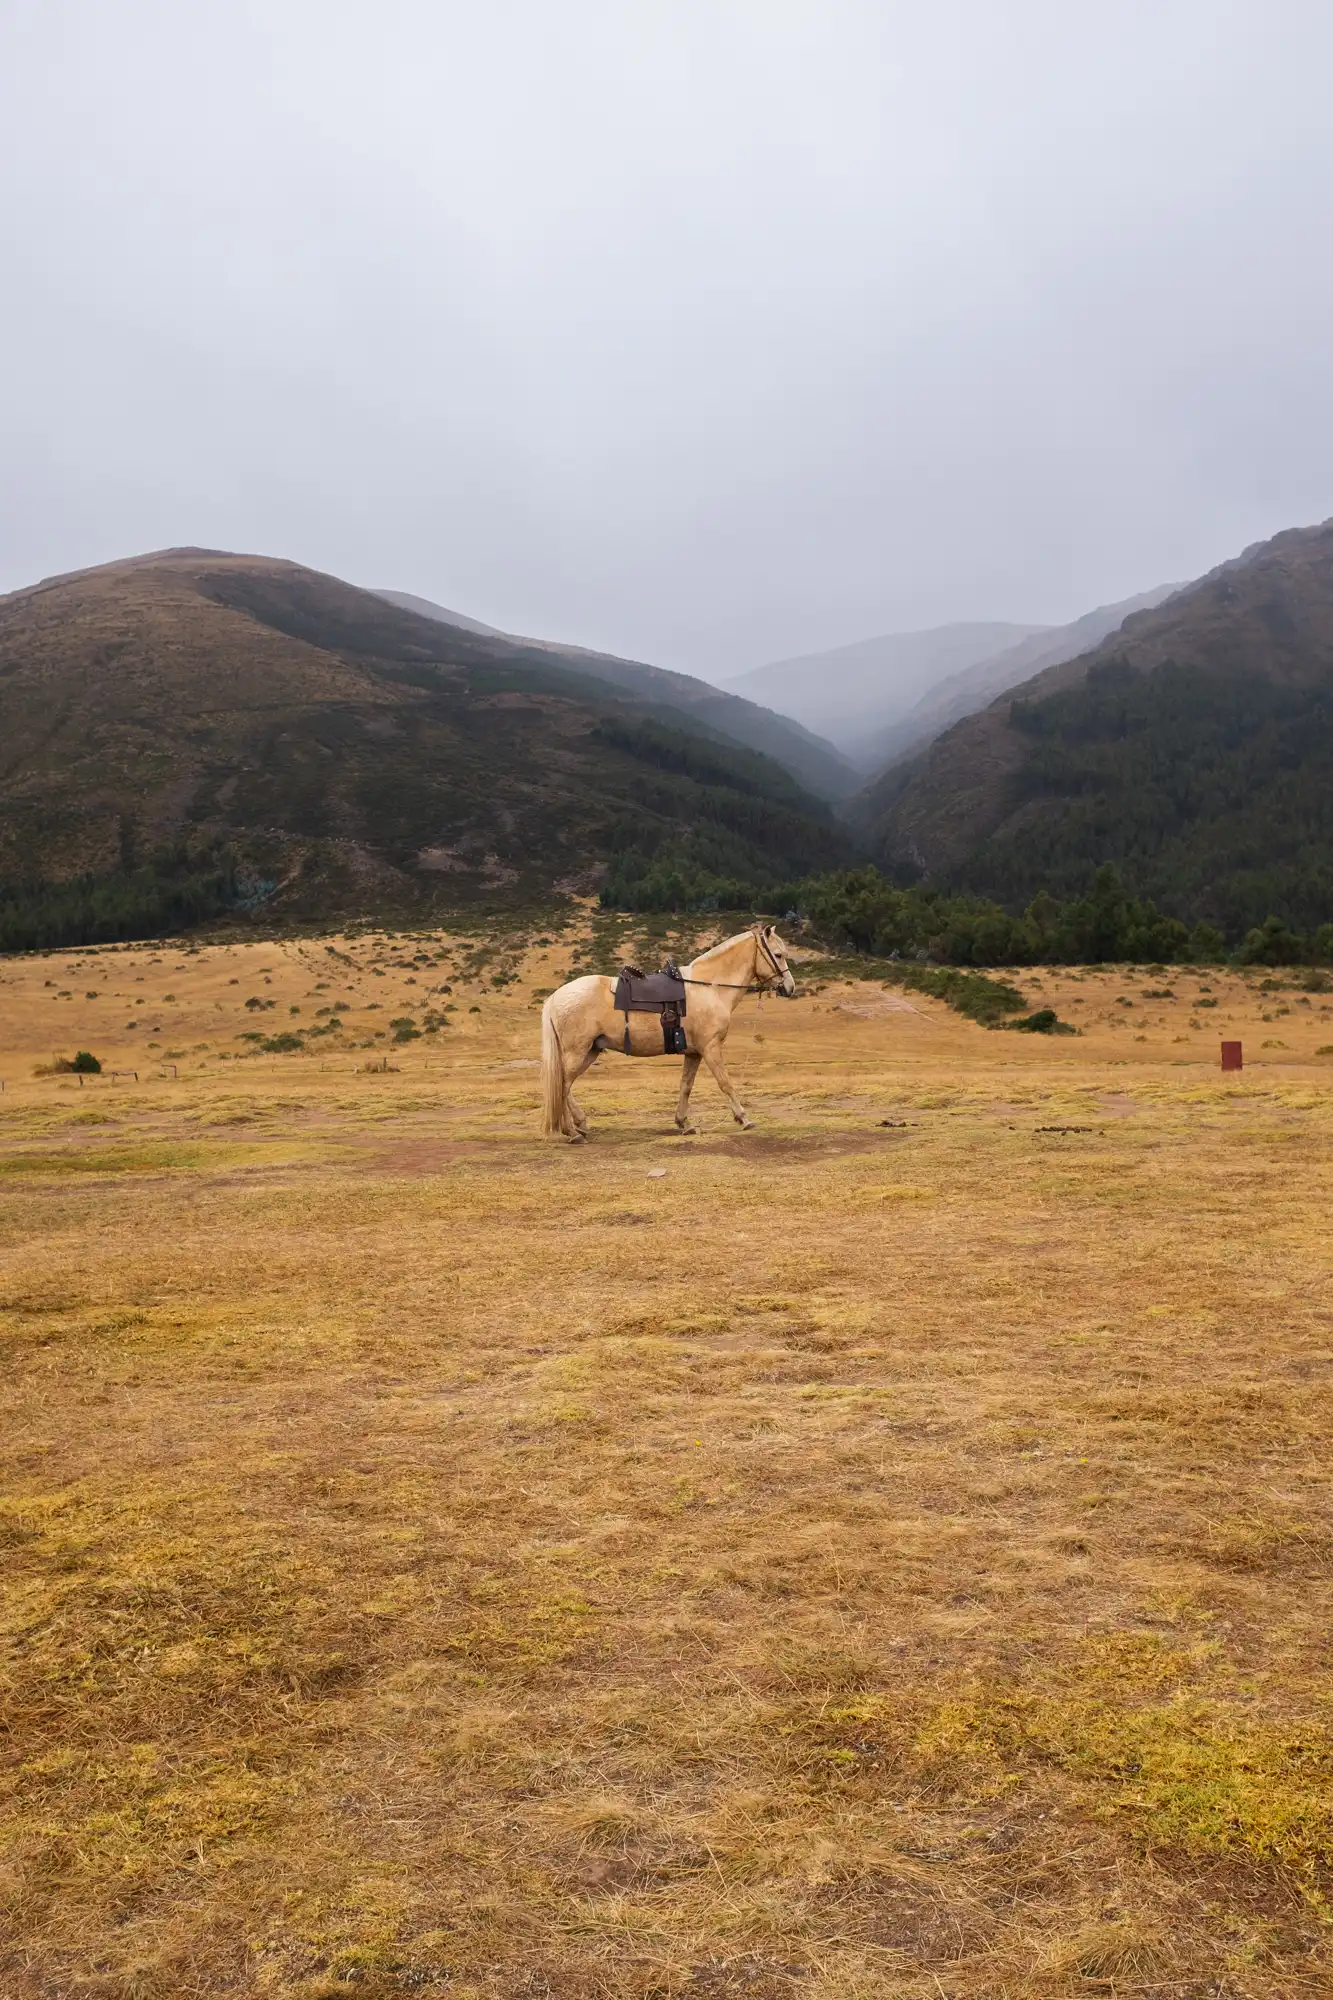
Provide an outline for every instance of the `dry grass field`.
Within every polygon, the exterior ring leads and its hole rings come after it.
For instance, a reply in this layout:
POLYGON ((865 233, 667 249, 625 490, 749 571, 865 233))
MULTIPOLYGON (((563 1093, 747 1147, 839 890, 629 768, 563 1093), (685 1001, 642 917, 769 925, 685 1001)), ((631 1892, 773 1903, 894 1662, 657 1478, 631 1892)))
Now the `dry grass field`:
POLYGON ((1276 975, 1139 969, 1013 976, 1084 1031, 1065 1040, 981 1030, 927 999, 811 979, 796 1004, 744 1005, 728 1053, 759 1125, 740 1135, 704 1076, 697 1139, 669 1135, 678 1064, 604 1061, 582 1087, 593 1145, 535 1139, 537 993, 591 958, 612 970, 636 929, 591 920, 541 939, 423 935, 69 952, 0 964, 3 1696, 0 1700, 0 1991, 7 2000, 169 2000, 188 1995, 718 1996, 942 2000, 1077 1993, 1247 2000, 1333 1992, 1333 1492, 1333 1073, 1331 1000, 1276 975), (122 1076, 34 1075, 85 1047, 122 1076), (1219 1074, 1218 1041, 1244 1038, 1244 1074, 1219 1074), (240 1039, 301 1030, 301 1051, 240 1039))

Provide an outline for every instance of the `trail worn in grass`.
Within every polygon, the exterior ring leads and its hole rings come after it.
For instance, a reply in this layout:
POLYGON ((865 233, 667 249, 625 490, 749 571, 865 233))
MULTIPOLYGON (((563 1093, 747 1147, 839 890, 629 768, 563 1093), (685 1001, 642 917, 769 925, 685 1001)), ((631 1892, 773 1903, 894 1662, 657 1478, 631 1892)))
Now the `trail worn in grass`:
POLYGON ((66 954, 0 966, 0 1319, 4 1386, 0 1993, 166 2000, 182 1995, 911 1996, 1135 1994, 1242 2000, 1329 1992, 1333 1816, 1330 1193, 1333 1088, 1320 1001, 1227 974, 1009 973, 1028 1007, 1050 1005, 1085 1031, 1064 1041, 986 1032, 930 998, 835 981, 796 1005, 746 1006, 728 1052, 759 1127, 738 1135, 704 1079, 698 1140, 668 1137, 676 1064, 604 1064, 581 1086, 597 1137, 583 1150, 534 1140, 536 989, 554 984, 589 941, 429 938, 66 954), (139 1080, 33 1078, 66 1014, 70 1041, 129 1069, 133 995, 172 1020, 175 1078, 138 1048, 139 1080), (256 996, 298 1025, 343 999, 349 1048, 278 1056, 238 1055, 256 996), (389 1020, 424 1017, 426 987, 449 1025, 397 1044, 389 1020), (1223 1081, 1215 1044, 1235 1032, 1259 1064, 1223 1081))

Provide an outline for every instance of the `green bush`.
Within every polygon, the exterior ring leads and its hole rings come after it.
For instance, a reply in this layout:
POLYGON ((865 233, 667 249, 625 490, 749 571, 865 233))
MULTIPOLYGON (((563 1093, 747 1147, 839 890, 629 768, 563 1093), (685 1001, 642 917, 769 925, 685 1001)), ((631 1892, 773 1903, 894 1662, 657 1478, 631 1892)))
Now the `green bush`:
POLYGON ((1261 928, 1253 928, 1247 934, 1237 954, 1239 964, 1258 964, 1274 966, 1298 964, 1310 956, 1310 949, 1305 940, 1274 916, 1270 916, 1261 928))
POLYGON ((1026 1017, 1002 1024, 1007 1028, 1020 1032, 1063 1035, 1077 1034, 1078 1030, 1071 1025, 1060 1020, 1053 1009, 1048 1007, 1036 1011, 1026 1017))

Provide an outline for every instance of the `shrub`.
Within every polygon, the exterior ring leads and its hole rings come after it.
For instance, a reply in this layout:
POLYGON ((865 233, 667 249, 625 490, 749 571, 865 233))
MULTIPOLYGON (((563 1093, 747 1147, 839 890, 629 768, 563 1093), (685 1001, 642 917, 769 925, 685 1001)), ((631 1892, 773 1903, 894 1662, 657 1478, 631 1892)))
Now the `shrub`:
POLYGON ((943 1000, 952 1009, 985 1026, 997 1025, 1004 1015, 1021 1011, 1025 1003, 1022 995, 1012 984, 978 973, 949 967, 936 969, 913 965, 894 967, 894 975, 901 984, 943 1000))
POLYGON ((100 1074, 103 1066, 97 1057, 86 1050, 78 1052, 67 1066, 71 1072, 85 1074, 100 1074))
POLYGON ((1071 1025, 1060 1020, 1052 1008, 1043 1008, 1021 1019, 1003 1023, 1004 1027, 1020 1032, 1067 1035, 1075 1034, 1079 1031, 1071 1025))
POLYGON ((1307 954, 1302 939, 1275 916, 1270 916, 1261 928, 1250 929, 1236 957, 1240 964, 1289 965, 1296 964, 1307 954))

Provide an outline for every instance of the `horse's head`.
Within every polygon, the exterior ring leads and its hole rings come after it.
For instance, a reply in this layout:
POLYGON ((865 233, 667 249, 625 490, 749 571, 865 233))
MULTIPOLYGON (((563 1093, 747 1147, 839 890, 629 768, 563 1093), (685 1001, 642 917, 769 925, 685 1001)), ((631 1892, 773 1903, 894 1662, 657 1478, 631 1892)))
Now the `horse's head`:
POLYGON ((787 997, 794 997, 796 991, 795 980, 787 960, 787 948, 772 924, 755 925, 756 953, 756 982, 765 985, 776 986, 777 991, 787 997))

